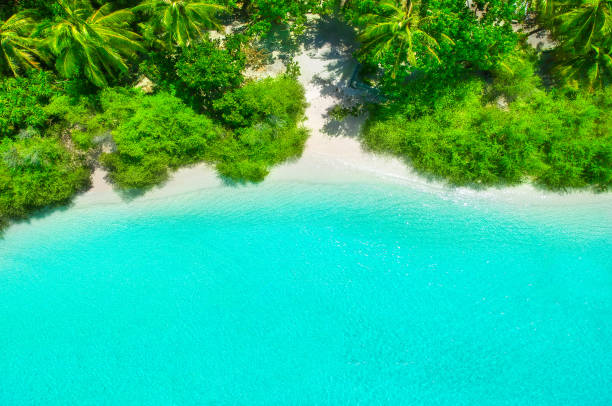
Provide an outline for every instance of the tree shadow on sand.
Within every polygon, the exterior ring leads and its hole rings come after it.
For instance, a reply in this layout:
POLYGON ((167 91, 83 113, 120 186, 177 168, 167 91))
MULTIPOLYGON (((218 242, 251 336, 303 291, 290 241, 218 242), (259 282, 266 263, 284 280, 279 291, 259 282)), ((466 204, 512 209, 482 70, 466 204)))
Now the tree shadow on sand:
POLYGON ((354 116, 350 115, 342 119, 335 118, 330 115, 331 109, 329 109, 325 117, 326 121, 323 126, 321 131, 325 134, 332 137, 352 137, 357 138, 360 136, 362 128, 366 118, 365 114, 354 116))
POLYGON ((326 48, 326 52, 320 55, 323 59, 345 59, 357 49, 357 44, 354 29, 333 16, 326 16, 319 18, 315 18, 307 24, 304 32, 297 34, 292 34, 289 25, 282 25, 274 26, 265 37, 261 38, 255 42, 255 46, 273 55, 271 63, 277 58, 286 63, 303 51, 309 52, 326 48))
POLYGON ((331 58, 340 58, 353 53, 358 47, 355 30, 344 22, 333 16, 323 16, 311 22, 301 37, 301 41, 306 51, 314 49, 320 49, 327 46, 331 50, 323 56, 331 58))

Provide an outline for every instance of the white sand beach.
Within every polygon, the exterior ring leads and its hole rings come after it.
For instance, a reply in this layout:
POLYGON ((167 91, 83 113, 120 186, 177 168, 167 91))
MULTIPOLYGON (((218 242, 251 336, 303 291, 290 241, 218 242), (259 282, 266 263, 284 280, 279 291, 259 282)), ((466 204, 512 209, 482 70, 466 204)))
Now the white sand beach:
MULTIPOLYGON (((520 206, 556 206, 591 205, 597 209, 612 211, 612 193, 597 194, 587 191, 558 193, 541 190, 527 183, 516 187, 493 188, 479 190, 463 187, 451 187, 439 181, 428 179, 414 172, 407 164, 396 158, 372 153, 363 150, 358 139, 360 128, 366 117, 348 117, 342 121, 335 121, 329 115, 330 110, 339 103, 347 106, 364 96, 361 90, 351 88, 350 83, 355 69, 350 40, 346 40, 347 32, 329 23, 317 28, 317 35, 305 41, 293 59, 299 63, 301 70, 300 81, 305 87, 308 106, 304 124, 311 132, 302 156, 297 160, 274 167, 264 183, 287 182, 331 183, 345 182, 370 183, 392 182, 422 191, 436 194, 446 199, 470 200, 478 199, 503 201, 520 206)), ((207 188, 221 188, 226 187, 213 168, 205 163, 187 168, 183 168, 174 173, 168 182, 147 192, 137 199, 155 199, 207 188)), ((122 202, 122 198, 105 179, 105 172, 98 168, 93 175, 93 187, 76 198, 75 205, 87 205, 122 202)), ((279 74, 283 66, 278 57, 261 76, 279 74)))

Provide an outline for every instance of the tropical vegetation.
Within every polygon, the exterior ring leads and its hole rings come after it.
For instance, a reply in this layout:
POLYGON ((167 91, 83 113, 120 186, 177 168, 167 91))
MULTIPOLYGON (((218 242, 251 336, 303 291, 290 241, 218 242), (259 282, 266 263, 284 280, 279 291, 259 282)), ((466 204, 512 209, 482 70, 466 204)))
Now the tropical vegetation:
POLYGON ((286 73, 274 78, 255 80, 244 75, 258 55, 256 47, 264 38, 275 42, 278 29, 287 30, 294 39, 303 33, 312 14, 353 26, 359 46, 354 55, 360 63, 359 79, 375 90, 376 100, 366 106, 370 116, 360 137, 367 148, 401 157, 420 172, 454 183, 478 186, 519 183, 528 180, 553 189, 587 187, 605 191, 612 183, 611 89, 612 73, 612 0, 379 0, 24 0, 4 2, 0 9, 0 220, 2 224, 49 205, 62 204, 89 185, 89 177, 95 166, 103 166, 116 187, 123 190, 146 189, 166 180, 173 169, 201 161, 216 167, 221 177, 232 182, 262 181, 272 166, 299 156, 309 133, 300 126, 305 110, 305 96, 295 64, 289 64, 286 73), (528 45, 536 36, 547 37, 547 47, 535 50, 528 45))
POLYGON ((610 14, 611 0, 549 0, 517 2, 500 0, 472 1, 470 5, 450 0, 386 0, 378 2, 353 0, 345 3, 345 16, 359 31, 363 46, 359 52, 363 77, 380 90, 381 102, 373 105, 361 139, 369 149, 400 156, 421 173, 445 179, 454 184, 478 186, 519 183, 528 180, 556 190, 584 187, 606 190, 612 185, 612 128, 610 116, 612 97, 609 85, 612 77, 612 18, 610 14), (549 40, 548 49, 536 51, 527 45, 527 40, 546 33, 549 40))
POLYGON ((42 50, 36 45, 37 40, 31 37, 35 24, 27 11, 23 11, 13 15, 0 24, 0 72, 7 73, 17 76, 29 68, 39 68, 39 64, 38 60, 42 58, 42 50))

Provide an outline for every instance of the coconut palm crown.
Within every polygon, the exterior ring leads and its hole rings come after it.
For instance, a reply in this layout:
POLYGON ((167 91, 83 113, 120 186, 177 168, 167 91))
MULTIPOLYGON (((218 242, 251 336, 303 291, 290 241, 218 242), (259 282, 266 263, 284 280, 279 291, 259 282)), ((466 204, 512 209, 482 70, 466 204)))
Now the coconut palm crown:
MULTIPOLYGON (((378 6, 379 13, 367 16, 371 22, 364 31, 360 34, 359 38, 363 45, 362 52, 374 50, 377 57, 381 57, 385 53, 392 50, 396 55, 392 75, 393 77, 400 65, 406 61, 413 66, 417 64, 417 55, 414 45, 419 44, 432 56, 439 61, 438 56, 435 49, 439 47, 437 40, 425 31, 424 27, 433 20, 433 16, 421 16, 419 12, 420 1, 403 0, 399 3, 393 0, 382 0, 378 6)), ((447 36, 448 41, 453 42, 447 36)))
POLYGON ((580 51, 590 52, 592 45, 607 39, 612 33, 612 0, 585 0, 578 7, 573 7, 568 11, 558 16, 559 28, 559 32, 565 41, 566 46, 575 47, 580 51))
POLYGON ((115 78, 118 73, 128 71, 127 59, 135 56, 142 48, 138 41, 140 37, 126 27, 126 23, 132 18, 132 11, 123 9, 112 12, 112 5, 108 3, 95 10, 88 1, 70 0, 57 0, 65 15, 50 27, 49 38, 49 45, 51 50, 56 57, 56 68, 59 74, 65 77, 72 77, 81 73, 92 83, 98 86, 104 86, 108 84, 108 77, 115 78))
POLYGON ((573 3, 562 13, 556 19, 558 28, 556 32, 562 44, 557 51, 558 58, 557 73, 562 80, 575 87, 583 83, 590 91, 603 87, 612 82, 612 0, 585 0, 578 3, 573 3))
POLYGON ((166 36, 166 42, 177 45, 180 47, 187 47, 201 36, 205 29, 220 28, 215 15, 226 10, 224 6, 207 2, 186 0, 145 0, 140 4, 132 9, 153 16, 154 25, 160 26, 163 30, 166 36))
POLYGON ((18 76, 29 68, 39 68, 39 60, 42 56, 39 45, 36 40, 32 39, 30 35, 35 25, 33 21, 25 11, 12 16, 5 21, 0 23, 0 71, 18 76))

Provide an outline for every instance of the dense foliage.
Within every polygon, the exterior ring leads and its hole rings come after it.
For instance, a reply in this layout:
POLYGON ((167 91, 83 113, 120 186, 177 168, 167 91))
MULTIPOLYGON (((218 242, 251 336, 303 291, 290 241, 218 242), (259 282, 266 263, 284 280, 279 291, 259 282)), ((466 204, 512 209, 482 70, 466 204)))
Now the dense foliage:
POLYGON ((354 27, 361 46, 356 52, 361 78, 376 89, 381 101, 372 107, 362 140, 369 148, 401 156, 421 171, 461 184, 482 185, 513 184, 529 179, 553 189, 580 187, 610 188, 612 173, 611 102, 612 60, 612 0, 471 0, 304 0, 21 0, 2 3, 0 16, 0 221, 22 217, 32 210, 65 201, 88 184, 89 173, 97 161, 105 166, 117 188, 146 188, 163 181, 178 166, 204 161, 216 166, 220 174, 231 181, 261 181, 273 165, 300 155, 308 134, 300 125, 305 109, 305 92, 295 79, 296 66, 289 64, 287 75, 256 81, 245 79, 244 70, 258 58, 257 41, 280 28, 296 35, 304 31, 310 13, 333 13, 354 27), (545 31, 550 38, 548 51, 532 51, 525 44, 530 32, 545 31), (223 23, 239 22, 238 33, 208 33, 211 28, 221 28, 223 23))
POLYGON ((102 155, 101 160, 108 169, 112 180, 119 186, 129 188, 140 188, 154 185, 166 179, 170 169, 175 169, 183 165, 197 162, 205 159, 208 146, 218 137, 220 132, 209 118, 195 113, 179 99, 166 93, 161 93, 151 96, 146 96, 136 91, 104 90, 100 96, 103 113, 95 120, 106 122, 110 120, 117 122, 117 127, 111 130, 117 151, 102 155))
POLYGON ((126 25, 133 16, 130 10, 124 9, 113 11, 112 3, 107 3, 95 10, 88 2, 76 0, 57 0, 63 12, 50 29, 49 38, 49 47, 56 58, 55 65, 58 73, 66 78, 70 78, 82 75, 97 86, 104 86, 108 84, 107 78, 116 78, 119 73, 124 73, 128 71, 127 58, 134 58, 142 48, 138 41, 139 36, 130 30, 126 25))
POLYGON ((524 3, 503 1, 473 2, 471 9, 460 2, 441 0, 419 1, 381 1, 354 0, 348 3, 346 16, 360 30, 363 43, 359 56, 365 67, 364 73, 371 76, 385 97, 385 102, 373 108, 362 138, 370 149, 387 152, 403 157, 420 171, 447 179, 450 183, 475 185, 514 184, 530 179, 552 189, 592 186, 600 190, 607 189, 612 181, 612 137, 610 115, 612 96, 607 86, 611 71, 609 2, 604 0, 543 1, 524 3), (547 55, 548 66, 541 62, 542 55, 519 46, 526 36, 512 28, 514 22, 529 25, 529 9, 537 11, 539 29, 547 28, 560 45, 547 55), (554 88, 544 88, 539 74, 557 84, 554 88))
POLYGON ((6 21, 0 23, 0 73, 4 73, 9 72, 14 75, 17 76, 30 68, 39 68, 39 59, 43 59, 43 51, 40 47, 40 42, 31 36, 35 26, 35 22, 31 17, 31 13, 27 11, 23 11, 9 17, 6 21))
POLYGON ((217 41, 203 41, 183 52, 176 64, 176 74, 181 84, 179 91, 184 97, 193 103, 200 104, 210 107, 213 101, 219 98, 225 93, 234 89, 241 85, 245 81, 242 73, 245 67, 245 56, 240 51, 240 42, 234 45, 238 48, 224 47, 217 41))
POLYGON ((183 48, 197 42, 207 29, 219 27, 214 15, 225 10, 223 6, 211 2, 192 0, 144 0, 133 9, 150 17, 150 19, 145 27, 145 32, 148 37, 161 35, 168 46, 176 45, 183 48))
POLYGON ((501 109, 494 103, 487 103, 483 83, 476 80, 462 84, 460 99, 457 99, 457 91, 448 89, 448 94, 438 99, 434 108, 428 113, 411 117, 406 110, 413 110, 413 106, 395 106, 380 107, 372 117, 364 134, 365 143, 373 150, 390 152, 406 158, 416 169, 443 177, 456 184, 515 184, 530 178, 553 189, 561 189, 593 185, 600 189, 607 189, 612 183, 612 97, 606 94, 587 95, 579 94, 568 97, 564 94, 536 91, 527 98, 520 98, 510 104, 507 110, 501 109))
POLYGON ((0 141, 0 224, 4 225, 12 218, 23 218, 33 210, 56 204, 67 202, 77 192, 87 187, 90 181, 90 170, 86 168, 70 154, 68 150, 56 139, 50 138, 42 138, 34 133, 27 132, 16 140, 5 138, 0 141))
POLYGON ((302 30, 307 19, 306 17, 308 13, 315 13, 322 10, 322 2, 319 0, 303 0, 299 1, 291 0, 243 0, 241 8, 248 17, 251 25, 250 30, 255 33, 266 34, 275 26, 291 23, 298 32, 302 30))
POLYGON ((245 180, 260 181, 267 175, 271 166, 300 155, 308 135, 305 129, 298 126, 303 117, 306 105, 303 87, 295 80, 287 76, 274 79, 271 78, 249 83, 235 91, 227 93, 214 103, 214 108, 227 126, 233 130, 233 135, 224 139, 218 146, 216 153, 219 163, 217 167, 221 174, 235 181, 245 180))
POLYGON ((50 75, 45 72, 39 71, 31 71, 29 75, 25 77, 9 78, 0 83, 0 137, 16 135, 20 130, 25 130, 29 127, 33 127, 40 130, 46 122, 47 116, 42 106, 46 104, 54 93, 52 81, 50 75))
POLYGON ((252 82, 225 94, 214 102, 211 112, 220 118, 217 125, 209 118, 195 112, 179 98, 163 92, 148 96, 139 91, 120 88, 102 90, 94 104, 88 99, 73 100, 67 95, 56 96, 43 110, 60 129, 70 129, 72 141, 77 148, 86 149, 107 141, 110 134, 116 149, 99 157, 114 183, 121 188, 147 188, 167 179, 169 172, 181 166, 202 161, 216 164, 219 174, 233 181, 261 181, 268 173, 271 166, 300 155, 308 132, 299 126, 305 110, 304 89, 294 78, 282 76, 252 82))
POLYGON ((51 2, 36 0, 23 0, 0 7, 0 73, 6 76, 0 79, 0 222, 22 217, 32 210, 66 201, 88 184, 92 166, 99 161, 109 172, 109 177, 118 188, 146 188, 164 181, 172 170, 184 165, 205 161, 217 166, 222 175, 234 181, 261 181, 271 166, 301 153, 308 132, 299 127, 305 107, 303 88, 293 78, 285 77, 245 83, 243 72, 246 66, 245 50, 256 35, 275 25, 305 21, 305 13, 315 9, 316 2, 305 3, 264 1, 240 2, 220 0, 201 1, 121 0, 58 0, 51 2), (220 26, 219 17, 231 12, 250 15, 247 33, 224 36, 222 40, 210 40, 208 29, 220 26), (147 93, 131 88, 142 79, 147 93))

